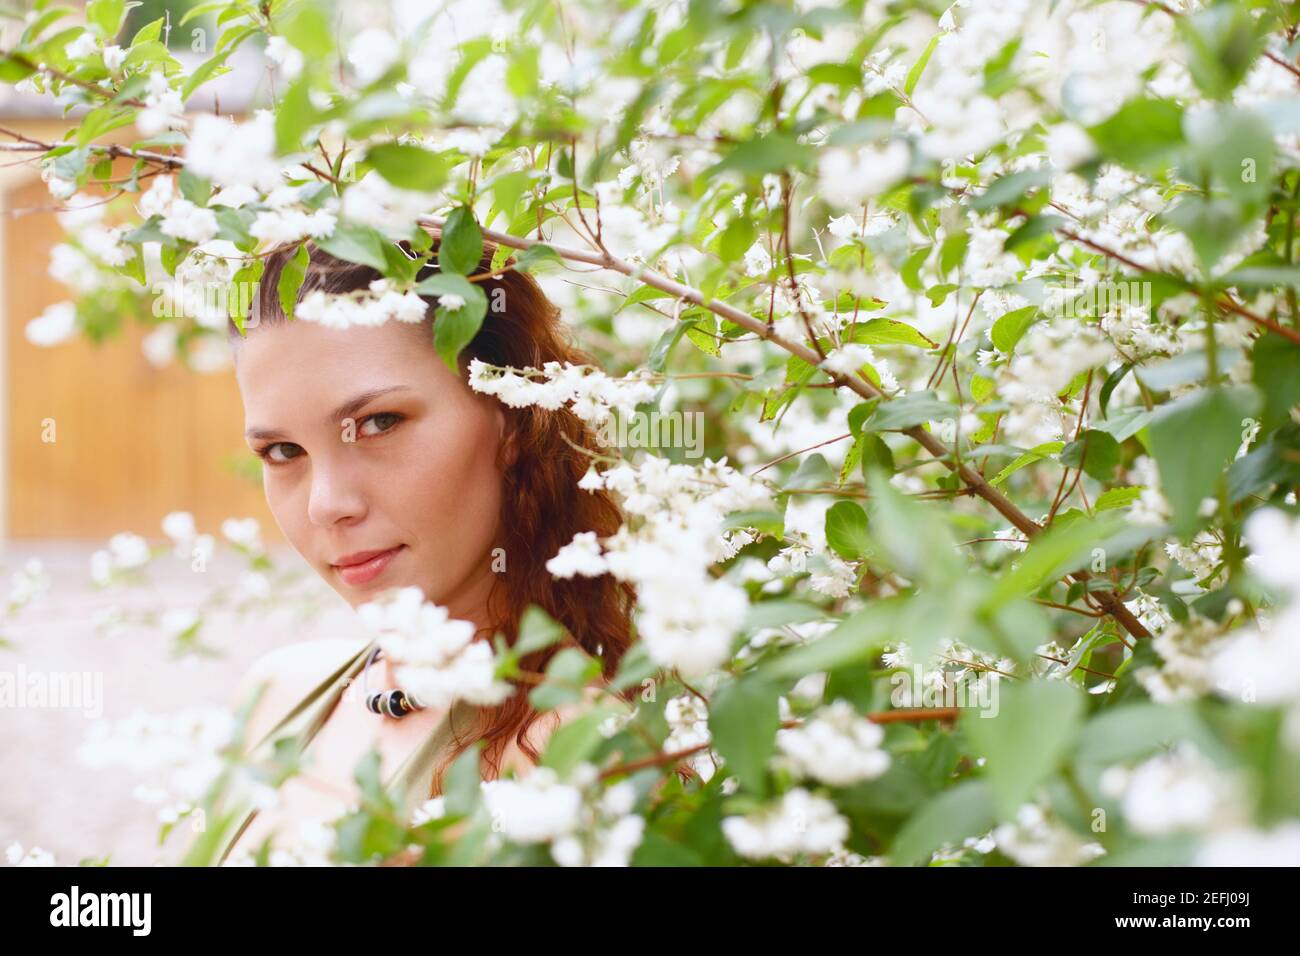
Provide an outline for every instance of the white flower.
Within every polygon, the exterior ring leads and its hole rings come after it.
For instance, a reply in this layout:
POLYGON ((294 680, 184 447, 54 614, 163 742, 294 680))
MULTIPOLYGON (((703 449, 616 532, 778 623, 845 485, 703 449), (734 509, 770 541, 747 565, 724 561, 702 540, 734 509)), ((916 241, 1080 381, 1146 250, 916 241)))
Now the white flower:
POLYGON ((1070 170, 1096 155, 1096 147, 1089 135, 1077 124, 1067 122, 1051 127, 1046 138, 1046 146, 1052 165, 1062 172, 1070 170))
POLYGON ((60 302, 46 308, 40 316, 29 321, 25 327, 26 338, 31 344, 41 347, 51 347, 72 338, 76 330, 76 308, 73 302, 60 302))
MULTIPOLYGON (((236 726, 235 716, 225 708, 192 708, 168 715, 151 715, 139 710, 120 720, 95 722, 77 753, 79 760, 90 768, 123 767, 144 778, 146 788, 136 793, 139 798, 167 799, 197 803, 227 766, 222 752, 231 744, 236 726)), ((255 781, 247 774, 235 774, 232 780, 231 794, 237 801, 250 792, 255 781)))
POLYGON ((419 826, 429 821, 443 818, 446 814, 445 799, 442 795, 429 799, 415 809, 412 814, 411 822, 412 826, 419 826))
POLYGON ((493 821, 493 829, 513 842, 526 844, 547 842, 569 834, 578 826, 582 804, 582 794, 576 787, 560 782, 556 771, 549 767, 537 766, 522 781, 504 780, 484 781, 481 786, 484 802, 493 821))
POLYGON ((890 755, 880 748, 884 735, 883 729, 858 713, 850 702, 840 699, 818 710, 801 727, 780 729, 777 734, 777 745, 780 752, 796 772, 834 786, 843 786, 878 777, 889 768, 890 755))
POLYGON ((259 212, 249 230, 250 234, 261 241, 273 245, 295 242, 307 237, 316 238, 332 234, 337 225, 337 217, 333 208, 323 208, 309 213, 298 209, 278 209, 259 212))
POLYGON ((867 199, 877 196, 899 182, 906 173, 911 162, 911 153, 906 141, 894 140, 880 147, 865 146, 852 150, 830 146, 822 150, 819 157, 819 180, 821 192, 828 202, 840 208, 859 209, 867 199))
POLYGON ((1289 516, 1279 508, 1256 509, 1246 520, 1244 531, 1252 553, 1248 563, 1253 574, 1266 584, 1300 598, 1300 519, 1289 516))
POLYGON ((10 580, 10 591, 8 599, 11 610, 19 608, 43 597, 49 592, 51 580, 41 560, 34 557, 28 559, 23 568, 13 573, 10 580))
POLYGON ((1104 854, 1104 848, 1095 841, 1084 841, 1069 827, 1046 815, 1041 807, 1035 804, 1025 804, 1018 810, 1014 821, 1001 824, 993 830, 993 841, 1001 852, 1023 866, 1080 866, 1104 854))
POLYGON ((409 235, 418 217, 427 214, 438 202, 437 195, 394 187, 375 170, 371 170, 360 180, 345 191, 342 198, 342 214, 348 220, 373 227, 393 239, 403 238, 409 235))
POLYGON ((569 578, 575 575, 596 576, 603 574, 608 570, 601 556, 601 551, 595 532, 579 532, 569 544, 562 547, 558 553, 546 562, 546 569, 557 578, 569 578))
POLYGON ((783 794, 777 803, 760 811, 744 816, 725 816, 721 825, 724 834, 737 853, 751 859, 774 857, 783 861, 802 853, 819 854, 830 853, 842 847, 849 834, 849 823, 840 815, 832 802, 800 788, 795 788, 783 794))
POLYGON ((821 367, 829 371, 848 376, 854 375, 865 365, 873 363, 876 359, 870 346, 859 344, 846 344, 835 349, 821 362, 821 367))
POLYGON ((198 534, 194 517, 191 513, 182 511, 175 511, 167 514, 162 521, 162 531, 176 543, 188 545, 198 534))
POLYGON ((828 224, 828 230, 835 237, 845 239, 856 237, 862 234, 861 226, 852 214, 845 214, 838 217, 833 217, 828 224))
POLYGON ((1300 823, 1288 819, 1270 830, 1241 827, 1212 834, 1203 842, 1193 865, 1205 867, 1282 866, 1291 867, 1300 866, 1300 823))
POLYGON ((160 625, 164 631, 173 637, 181 637, 196 627, 201 621, 201 617, 198 612, 191 608, 172 608, 163 613, 160 621, 160 625))
POLYGON ((282 36, 271 36, 267 42, 266 53, 269 58, 280 66, 285 78, 292 81, 300 74, 304 64, 304 58, 301 52, 293 46, 282 36))
POLYGON ((37 846, 32 847, 24 853, 22 845, 15 841, 6 848, 6 859, 10 865, 24 867, 38 866, 45 867, 52 867, 56 865, 54 856, 50 853, 37 846))
POLYGON ((447 609, 427 601, 418 586, 388 590, 376 600, 360 605, 357 612, 366 629, 376 636, 385 653, 398 664, 394 675, 410 695, 427 707, 449 707, 458 698, 482 705, 495 705, 509 696, 511 689, 508 683, 496 679, 492 648, 488 643, 474 640, 475 630, 472 622, 450 619, 447 609))
POLYGON ((168 322, 159 325, 146 335, 142 340, 141 344, 142 352, 151 365, 160 368, 166 366, 176 359, 179 330, 178 323, 168 322))
POLYGON ((236 124, 227 118, 202 113, 195 118, 186 150, 186 164, 192 172, 222 186, 246 186, 267 193, 282 184, 281 167, 276 157, 275 121, 273 112, 262 110, 245 122, 236 124))
MULTIPOLYGON (((708 711, 705 703, 693 694, 686 694, 669 699, 665 704, 664 718, 671 732, 664 742, 664 749, 668 752, 684 751, 710 744, 712 739, 708 724, 708 711)), ((693 754, 688 758, 693 770, 706 782, 715 774, 722 759, 707 747, 693 754)))
POLYGON ((181 129, 185 126, 184 105, 180 91, 171 88, 169 82, 161 71, 155 70, 150 75, 144 98, 146 106, 136 115, 136 125, 141 135, 149 138, 169 130, 181 129))
POLYGON ((348 45, 347 58, 362 85, 369 85, 384 75, 399 58, 401 50, 398 40, 385 30, 377 27, 370 27, 357 34, 348 45))
POLYGON ((1184 830, 1201 830, 1231 825, 1241 815, 1244 801, 1236 780, 1219 771, 1186 742, 1179 742, 1173 751, 1150 758, 1131 771, 1119 767, 1109 768, 1102 776, 1102 792, 1120 797, 1125 820, 1138 832, 1145 835, 1159 835, 1184 830))
POLYGON ((934 159, 959 159, 974 154, 979 154, 1004 138, 1002 114, 997 102, 987 96, 979 95, 964 102, 956 98, 928 91, 916 93, 913 100, 933 126, 921 138, 921 148, 926 155, 934 159))
POLYGON ((770 256, 761 241, 754 243, 746 252, 744 256, 746 275, 764 275, 772 268, 772 261, 770 256))
POLYGON ((117 72, 125 61, 128 52, 121 47, 116 45, 109 45, 104 47, 103 54, 103 61, 107 69, 111 72, 117 72))
POLYGON ((65 46, 64 52, 69 59, 76 60, 91 56, 99 50, 98 42, 93 34, 87 31, 82 33, 73 41, 65 46))
POLYGON ((142 566, 150 560, 150 549, 148 543, 142 536, 127 532, 122 532, 112 536, 107 544, 115 566, 119 568, 134 568, 142 566))
POLYGON ((463 297, 459 295, 450 293, 446 293, 439 296, 439 305, 448 311, 457 311, 464 307, 465 301, 463 297))
POLYGON ((254 553, 260 553, 263 549, 260 534, 260 526, 256 518, 249 517, 241 519, 228 518, 223 521, 221 527, 221 534, 233 544, 254 553))
POLYGON ((164 234, 197 244, 205 243, 217 236, 218 226, 215 214, 212 210, 198 206, 192 202, 181 198, 177 198, 172 201, 164 218, 160 224, 160 229, 164 234))
POLYGON ((116 267, 125 264, 134 254, 134 250, 121 240, 126 231, 124 227, 106 227, 99 225, 89 225, 81 229, 76 237, 88 253, 103 264, 116 267))
POLYGON ((348 328, 354 326, 375 326, 383 324, 391 319, 409 323, 421 322, 429 312, 426 302, 414 291, 400 293, 388 286, 387 279, 374 281, 368 290, 349 293, 335 294, 316 289, 306 294, 294 307, 294 316, 299 319, 316 322, 331 328, 348 328))

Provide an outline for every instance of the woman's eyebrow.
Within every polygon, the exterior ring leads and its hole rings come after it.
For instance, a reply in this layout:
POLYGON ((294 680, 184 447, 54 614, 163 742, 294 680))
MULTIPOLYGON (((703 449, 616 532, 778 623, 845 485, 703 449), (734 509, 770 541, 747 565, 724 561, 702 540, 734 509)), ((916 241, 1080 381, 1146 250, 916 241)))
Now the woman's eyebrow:
MULTIPOLYGON (((377 388, 365 391, 344 402, 325 417, 324 422, 328 425, 333 425, 341 419, 350 417, 373 400, 383 395, 398 391, 410 390, 410 386, 399 385, 377 388)), ((284 434, 273 429, 251 428, 245 432, 246 439, 277 440, 284 438, 284 434)))

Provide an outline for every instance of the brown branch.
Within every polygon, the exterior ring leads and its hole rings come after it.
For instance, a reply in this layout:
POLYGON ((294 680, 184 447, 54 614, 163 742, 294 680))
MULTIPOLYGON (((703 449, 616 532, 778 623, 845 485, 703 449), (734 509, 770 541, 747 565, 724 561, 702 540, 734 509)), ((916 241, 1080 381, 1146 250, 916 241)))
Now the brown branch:
MULTIPOLYGON (((633 773, 646 768, 673 764, 713 747, 711 743, 705 743, 682 750, 657 754, 606 769, 599 774, 599 779, 603 780, 616 776, 633 773)), ((958 719, 960 708, 955 707, 901 709, 868 713, 865 718, 877 724, 885 724, 905 722, 922 722, 932 720, 953 720, 958 719)), ((782 728, 798 726, 802 721, 783 721, 782 728)))
MULTIPOLYGON (((561 258, 594 265, 617 272, 692 304, 700 306, 774 344, 816 367, 821 360, 816 353, 802 344, 786 340, 764 322, 727 303, 706 298, 699 290, 660 274, 606 253, 561 246, 484 228, 483 237, 501 245, 522 250, 538 245, 549 245, 561 258)), ((900 430, 927 450, 967 485, 971 493, 981 497, 1030 539, 1043 529, 981 475, 966 464, 954 461, 946 446, 921 426, 900 430)), ((1108 592, 1098 592, 1093 596, 1117 622, 1134 637, 1148 639, 1151 635, 1119 598, 1108 592)), ((860 376, 847 376, 822 370, 838 385, 849 389, 865 399, 889 400, 885 393, 860 376)), ((420 217, 419 222, 440 232, 445 223, 444 217, 420 217)), ((1070 576, 1077 581, 1091 581, 1092 575, 1080 569, 1070 576)))

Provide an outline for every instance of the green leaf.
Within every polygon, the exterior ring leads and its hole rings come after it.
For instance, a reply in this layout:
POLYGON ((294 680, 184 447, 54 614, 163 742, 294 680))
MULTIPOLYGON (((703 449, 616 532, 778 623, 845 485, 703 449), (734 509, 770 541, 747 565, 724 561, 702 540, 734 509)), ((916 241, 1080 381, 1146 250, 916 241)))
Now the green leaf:
POLYGON ((715 747, 744 787, 760 795, 766 791, 766 765, 775 748, 775 736, 780 726, 778 699, 783 690, 781 684, 750 675, 725 684, 712 698, 709 710, 709 725, 715 747))
POLYGON ((1054 234, 1056 229, 1065 224, 1065 218, 1049 214, 1031 217, 1004 241, 1004 251, 1013 252, 1041 237, 1054 234))
POLYGON ((385 239, 379 232, 368 226, 343 221, 338 223, 332 235, 316 240, 319 247, 340 259, 369 266, 383 272, 387 264, 384 252, 385 239))
POLYGON ((1191 145, 1189 160, 1192 168, 1187 175, 1189 181, 1202 182, 1208 179, 1240 203, 1255 203, 1267 200, 1274 178, 1274 144, 1272 131, 1265 119, 1235 107, 1221 107, 1190 115, 1187 122, 1191 145))
POLYGON ((510 650, 522 657, 549 646, 564 637, 564 629, 544 610, 536 605, 528 605, 521 618, 519 628, 519 638, 510 650))
POLYGON ((861 461, 864 480, 871 470, 879 469, 889 476, 895 472, 895 464, 892 451, 887 443, 877 434, 867 434, 860 437, 858 441, 861 447, 861 461))
POLYGON ((135 116, 135 110, 116 107, 109 105, 97 108, 86 114, 77 130, 77 145, 84 146, 112 130, 133 123, 135 116))
POLYGON ((279 33, 306 56, 311 59, 325 58, 335 51, 331 28, 325 12, 317 3, 306 2, 298 4, 276 20, 276 27, 279 33))
POLYGON ((130 42, 129 46, 133 47, 138 44, 153 42, 160 40, 162 26, 166 18, 164 17, 160 17, 148 23, 137 31, 130 42))
POLYGON ((1263 32, 1243 6, 1225 2, 1187 16, 1175 17, 1173 21, 1187 49, 1187 68, 1197 86, 1208 98, 1225 99, 1242 80, 1264 46, 1263 32))
POLYGON ((434 323, 434 341, 436 350, 453 373, 459 376, 461 372, 457 363, 460 351, 471 342, 481 327, 487 310, 487 300, 481 289, 467 282, 476 294, 465 298, 465 305, 454 311, 449 311, 440 304, 437 310, 434 323))
POLYGON ((890 859, 897 865, 913 865, 923 861, 943 844, 959 844, 968 837, 981 835, 991 829, 995 822, 993 795, 988 783, 983 780, 968 780, 958 784, 934 797, 909 818, 897 835, 889 852, 890 859))
POLYGON ((112 41, 120 30, 126 11, 126 0, 91 0, 86 5, 86 18, 88 23, 96 28, 106 43, 112 41))
POLYGON ((459 206, 446 218, 439 247, 438 264, 443 273, 472 274, 477 268, 483 256, 483 244, 481 231, 473 216, 472 210, 465 206, 459 206))
POLYGON ((1106 513, 1089 520, 1058 521, 1044 531, 1034 535, 1018 562, 996 582, 987 599, 986 606, 993 607, 1011 598, 1031 594, 1048 582, 1087 563, 1094 549, 1127 526, 1123 515, 1106 513))
POLYGON ((1126 507, 1139 498, 1144 488, 1143 486, 1126 486, 1110 489, 1099 496, 1094 504, 1094 511, 1098 512, 1126 507))
POLYGON ((962 570, 963 560, 958 554, 955 541, 941 517, 932 509, 904 496, 891 485, 887 476, 874 469, 866 478, 872 498, 870 520, 872 539, 879 551, 888 557, 892 567, 909 578, 939 587, 947 584, 962 570))
POLYGON ((1002 819, 1010 819, 1041 783, 1056 770, 1077 736, 1084 711, 1083 693, 1067 682, 1058 680, 1029 679, 1021 682, 999 681, 995 707, 969 714, 961 723, 962 733, 986 759, 986 768, 998 816, 1002 819))
POLYGON ((209 181, 196 175, 188 168, 183 168, 178 177, 178 184, 183 197, 198 206, 206 206, 211 195, 212 187, 209 181))
POLYGON ((580 702, 583 698, 583 688, 594 678, 599 675, 599 662, 578 648, 568 647, 561 650, 551 658, 546 670, 545 681, 531 690, 529 700, 533 707, 540 711, 551 710, 564 705, 580 702))
POLYGON ((1158 466, 1161 484, 1173 511, 1173 527, 1180 536, 1188 536, 1200 523, 1198 512, 1203 499, 1214 495, 1221 476, 1240 444, 1245 420, 1255 416, 1260 404, 1258 393, 1247 385, 1228 389, 1202 389, 1159 408, 1148 426, 1150 447, 1158 466))
POLYGON ((1018 342, 1039 317, 1038 306, 1029 306, 1005 313, 995 321, 989 335, 996 349, 1004 353, 1010 353, 1018 342))
POLYGON ((1100 712, 1088 722, 1080 738, 1075 759, 1084 776, 1096 778, 1108 766, 1127 762, 1167 748, 1179 741, 1188 741, 1211 761, 1225 750, 1208 730, 1193 708, 1185 703, 1156 704, 1152 701, 1115 707, 1100 712))
POLYGON ((1275 333, 1269 332, 1257 340, 1253 347, 1253 381, 1264 397, 1264 409, 1261 417, 1263 431, 1268 432, 1290 420, 1290 410, 1300 404, 1300 346, 1275 333))
POLYGON ((1116 439, 1106 432, 1094 429, 1087 429, 1079 439, 1072 441, 1063 448, 1060 454, 1060 462, 1069 467, 1077 468, 1081 466, 1088 475, 1100 481, 1110 481, 1121 458, 1120 446, 1116 439))
POLYGON ((372 148, 366 153, 366 161, 377 170, 384 179, 394 186, 414 191, 433 192, 447 182, 448 172, 446 160, 440 155, 414 145, 394 142, 387 142, 372 148))
POLYGON ((544 243, 540 243, 529 247, 516 257, 514 267, 517 272, 536 272, 543 266, 556 265, 563 265, 564 260, 554 248, 544 243))
POLYGON ((936 33, 930 40, 922 54, 908 72, 904 86, 904 91, 907 96, 911 96, 933 53, 941 37, 936 33))
POLYGON ((775 678, 796 678, 823 671, 829 671, 871 660, 888 644, 897 638, 897 622, 909 599, 895 597, 875 601, 839 622, 833 630, 805 645, 784 651, 773 660, 761 665, 760 672, 775 678))
POLYGON ((866 512, 855 502, 843 500, 835 503, 827 511, 825 517, 825 533, 827 541, 832 550, 847 560, 856 560, 865 556, 869 550, 868 522, 866 512))
POLYGON ((954 405, 939 400, 933 391, 921 391, 906 394, 896 398, 881 402, 864 427, 874 431, 903 430, 932 421, 940 421, 950 418, 956 418, 958 413, 954 405))
POLYGON ((971 201, 970 206, 977 210, 986 210, 1017 203, 1028 191, 1049 184, 1052 174, 1050 169, 1036 169, 1012 173, 998 179, 991 183, 985 192, 971 201))
POLYGON ((729 262, 739 261, 753 244, 756 232, 756 228, 752 219, 748 217, 739 217, 730 222, 720 238, 719 243, 719 253, 724 261, 729 262))
POLYGON ((279 107, 275 112, 276 151, 283 155, 295 153, 303 148, 303 138, 307 132, 318 120, 318 114, 310 99, 310 80, 306 77, 302 77, 288 86, 284 93, 279 107))
POLYGON ((609 707, 594 707, 582 715, 563 724, 553 732, 547 741, 541 764, 553 769, 562 777, 568 775, 581 763, 587 760, 605 739, 601 732, 601 725, 614 713, 609 707))
POLYGON ((768 173, 778 173, 790 168, 801 169, 809 165, 815 153, 813 147, 799 142, 792 133, 777 131, 741 143, 719 162, 704 171, 703 178, 707 181, 715 178, 723 172, 732 171, 753 177, 759 177, 768 173))
POLYGON ((819 453, 813 453, 803 459, 795 473, 784 485, 784 489, 802 489, 823 487, 830 484, 834 481, 834 474, 824 456, 819 453))
MULTIPOLYGON (((226 63, 229 58, 238 48, 238 44, 233 44, 206 61, 194 70, 186 79, 181 90, 182 101, 188 99, 199 86, 211 79, 229 72, 226 63)), ((277 114, 277 126, 279 121, 277 114)), ((285 108, 282 103, 281 109, 285 108)))
POLYGON ((860 344, 877 345, 893 344, 914 346, 929 349, 938 348, 937 343, 928 338, 908 323, 892 319, 876 318, 856 324, 852 329, 849 341, 860 344))
POLYGON ((1138 98, 1128 102, 1107 120, 1090 128, 1089 133, 1104 156, 1126 166, 1140 167, 1161 162, 1183 143, 1182 108, 1170 100, 1150 98, 1138 98))
POLYGON ((6 54, 0 58, 0 82, 14 84, 35 73, 36 69, 25 60, 21 60, 10 54, 6 54))
POLYGON ((1203 266, 1209 270, 1234 246, 1245 226, 1241 208, 1236 202, 1226 199, 1209 199, 1187 194, 1161 218, 1186 235, 1203 266))
POLYGON ((292 257, 285 261, 278 279, 277 294, 282 311, 286 317, 292 319, 299 291, 305 278, 309 262, 309 254, 305 243, 299 246, 292 257))
POLYGON ((1012 462, 999 471, 989 483, 994 486, 998 485, 1015 472, 1029 464, 1057 454, 1064 448, 1064 443, 1060 441, 1050 441, 1031 448, 1015 458, 1012 462))

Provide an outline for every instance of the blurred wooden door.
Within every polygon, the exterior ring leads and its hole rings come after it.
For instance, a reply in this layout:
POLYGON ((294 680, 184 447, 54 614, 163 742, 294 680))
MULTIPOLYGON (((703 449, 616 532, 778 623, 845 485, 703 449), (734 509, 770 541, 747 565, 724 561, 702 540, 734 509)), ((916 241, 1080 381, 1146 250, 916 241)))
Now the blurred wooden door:
POLYGON ((172 510, 192 511, 201 531, 217 533, 222 518, 257 516, 268 541, 281 540, 257 482, 234 473, 227 461, 252 455, 242 437, 243 412, 232 370, 198 374, 177 363, 161 369, 153 366, 140 350, 145 329, 132 320, 118 336, 97 347, 81 336, 49 348, 34 346, 25 339, 25 324, 54 302, 74 298, 69 290, 48 276, 49 253, 63 234, 53 211, 14 215, 14 211, 55 204, 38 178, 10 189, 4 194, 3 257, 4 360, 6 531, 7 538, 103 538, 122 530, 160 538, 160 520, 172 510), (43 441, 48 421, 54 422, 54 442, 43 441))

